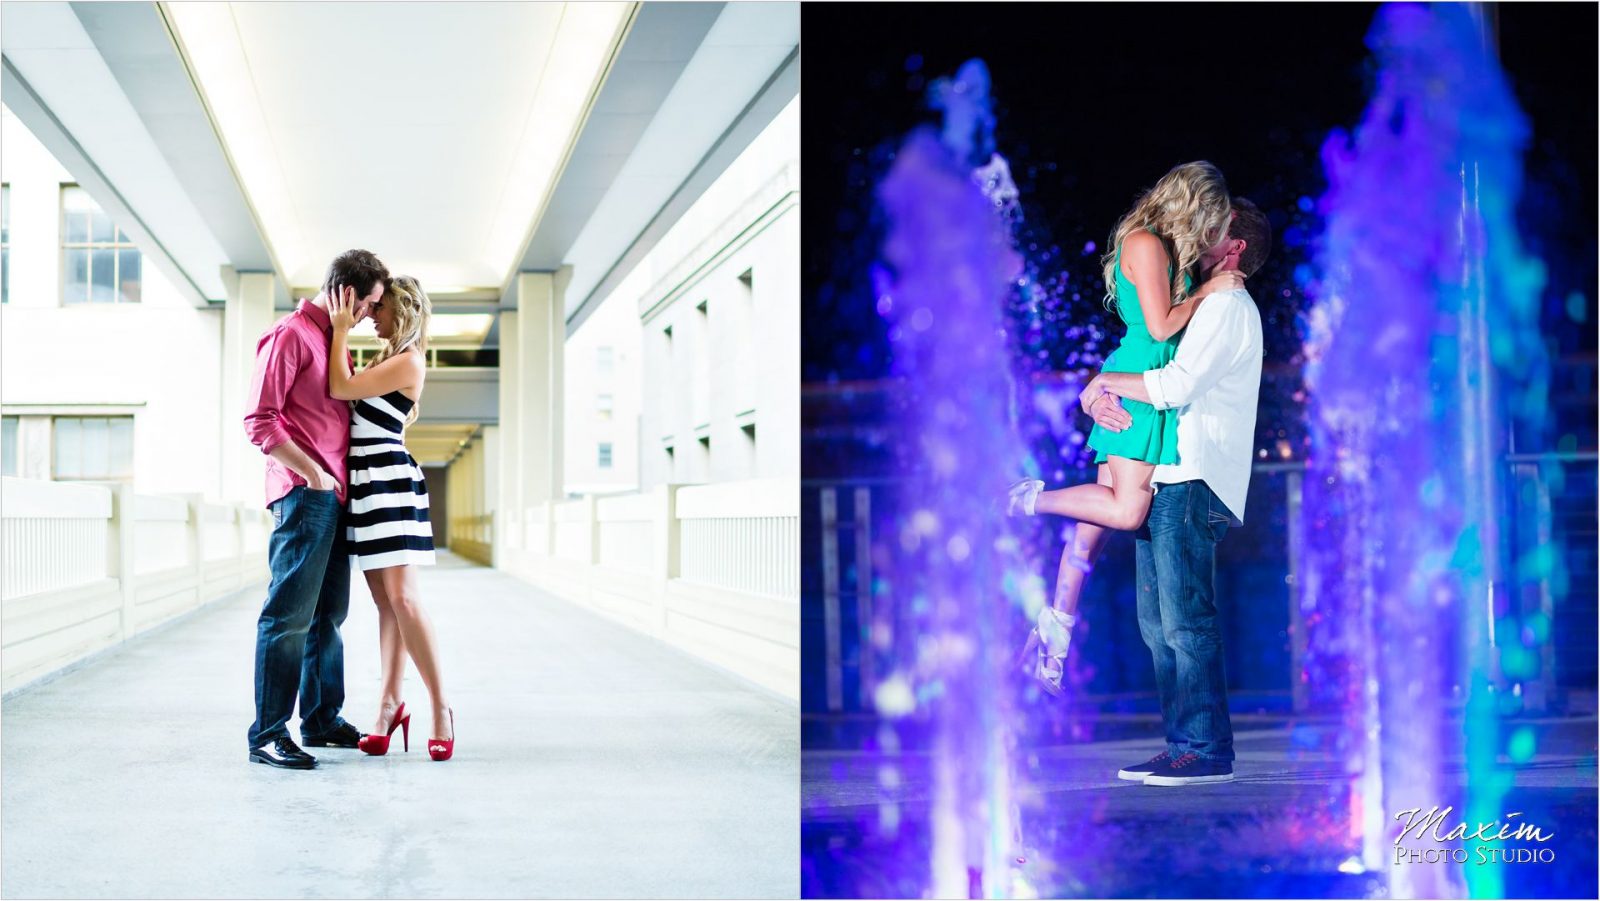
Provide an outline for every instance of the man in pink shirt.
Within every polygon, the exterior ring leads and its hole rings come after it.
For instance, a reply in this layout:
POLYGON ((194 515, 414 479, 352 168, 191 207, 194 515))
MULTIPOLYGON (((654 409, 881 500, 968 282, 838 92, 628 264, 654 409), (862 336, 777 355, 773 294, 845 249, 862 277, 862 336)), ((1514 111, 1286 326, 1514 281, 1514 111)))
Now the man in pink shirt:
POLYGON ((327 302, 336 286, 354 286, 358 297, 357 317, 363 319, 385 291, 390 273, 375 255, 365 250, 349 250, 331 262, 320 294, 277 322, 260 338, 245 427, 251 442, 266 455, 266 500, 276 522, 268 550, 271 581, 258 625, 255 664, 255 718, 248 735, 250 761, 292 769, 311 769, 317 762, 291 739, 287 723, 299 698, 302 740, 307 746, 356 748, 362 733, 338 715, 344 701, 342 640, 338 631, 348 612, 350 565, 343 522, 350 423, 349 404, 332 399, 327 384, 332 325, 327 302))

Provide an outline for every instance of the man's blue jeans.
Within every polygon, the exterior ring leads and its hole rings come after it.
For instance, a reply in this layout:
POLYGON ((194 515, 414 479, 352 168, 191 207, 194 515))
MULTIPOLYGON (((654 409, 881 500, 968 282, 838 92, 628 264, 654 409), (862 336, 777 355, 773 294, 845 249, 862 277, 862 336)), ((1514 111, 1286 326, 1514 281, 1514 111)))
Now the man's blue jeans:
POLYGON ((1175 757, 1189 751, 1207 759, 1234 760, 1232 731, 1227 702, 1222 642, 1218 622, 1214 583, 1216 543, 1228 532, 1230 513, 1204 482, 1199 480, 1159 487, 1145 525, 1136 533, 1137 607, 1141 635, 1152 653, 1169 754, 1175 757))
POLYGON ((259 618, 255 662, 256 719, 249 731, 249 745, 253 748, 288 735, 287 724, 299 696, 302 736, 323 734, 337 726, 344 698, 343 651, 339 628, 348 614, 350 567, 341 504, 335 491, 315 491, 299 485, 270 507, 276 524, 269 545, 270 582, 267 599, 259 618))

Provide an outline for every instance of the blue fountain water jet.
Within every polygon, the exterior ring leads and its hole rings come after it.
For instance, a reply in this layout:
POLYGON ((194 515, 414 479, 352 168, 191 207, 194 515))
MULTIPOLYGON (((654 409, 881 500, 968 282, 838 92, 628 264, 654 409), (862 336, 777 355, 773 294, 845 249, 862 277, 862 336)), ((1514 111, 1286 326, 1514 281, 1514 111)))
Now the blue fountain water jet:
MULTIPOLYGON (((1469 6, 1445 5, 1383 7, 1367 40, 1377 61, 1374 94, 1359 126, 1331 136, 1322 153, 1329 186, 1319 205, 1325 222, 1318 262, 1323 287, 1306 323, 1312 452, 1305 496, 1310 533, 1305 609, 1308 632, 1307 679, 1315 702, 1345 714, 1333 748, 1345 762, 1355 786, 1348 805, 1350 831, 1366 869, 1388 873, 1392 897, 1497 897, 1503 893, 1500 868, 1473 860, 1464 866, 1397 862, 1397 856, 1442 847, 1431 836, 1399 835, 1401 810, 1453 807, 1456 822, 1485 823, 1505 817, 1500 801, 1511 782, 1495 764, 1500 738, 1493 689, 1500 660, 1523 659, 1490 643, 1495 621, 1508 615, 1498 506, 1503 468, 1498 449, 1510 417, 1542 418, 1550 370, 1539 335, 1537 306, 1544 268, 1525 254, 1513 218, 1528 127, 1469 6), (1467 785, 1445 775, 1444 764, 1466 753, 1467 785), (1452 700, 1465 703, 1465 727, 1450 715, 1452 700)), ((1538 578, 1537 567, 1522 567, 1522 578, 1538 578)))
POLYGON ((942 131, 923 129, 908 136, 877 192, 888 227, 875 280, 878 311, 889 321, 894 375, 905 384, 905 401, 899 417, 902 461, 909 480, 896 524, 898 551, 884 576, 902 603, 909 603, 914 640, 877 693, 879 711, 903 717, 904 728, 926 728, 933 750, 929 847, 913 849, 927 857, 897 862, 908 869, 923 868, 931 895, 999 897, 1030 892, 1015 870, 1020 837, 1016 801, 1014 678, 1010 643, 1018 608, 1043 604, 1044 588, 1014 537, 1007 536, 996 488, 1021 467, 1027 453, 1011 424, 1011 362, 1005 327, 1006 307, 1026 266, 1010 240, 1018 196, 1003 159, 995 154, 987 67, 975 59, 930 89, 930 101, 945 114, 942 131))

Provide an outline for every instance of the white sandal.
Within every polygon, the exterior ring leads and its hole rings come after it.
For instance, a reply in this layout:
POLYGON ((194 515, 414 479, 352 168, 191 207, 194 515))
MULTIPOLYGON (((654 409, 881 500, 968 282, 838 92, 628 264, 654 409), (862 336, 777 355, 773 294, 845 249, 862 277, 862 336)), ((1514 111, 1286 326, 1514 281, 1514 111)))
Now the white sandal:
POLYGON ((1035 628, 1031 632, 1018 661, 1027 674, 1039 681, 1042 687, 1052 695, 1059 697, 1065 694, 1061 684, 1064 673, 1064 662, 1070 646, 1071 630, 1076 621, 1075 616, 1063 613, 1052 607, 1046 606, 1041 608, 1035 628))
POLYGON ((1023 479, 1014 483, 1009 490, 1007 513, 1008 517, 1013 517, 1017 515, 1019 510, 1026 516, 1035 516, 1035 506, 1037 498, 1044 488, 1044 482, 1036 479, 1023 479))

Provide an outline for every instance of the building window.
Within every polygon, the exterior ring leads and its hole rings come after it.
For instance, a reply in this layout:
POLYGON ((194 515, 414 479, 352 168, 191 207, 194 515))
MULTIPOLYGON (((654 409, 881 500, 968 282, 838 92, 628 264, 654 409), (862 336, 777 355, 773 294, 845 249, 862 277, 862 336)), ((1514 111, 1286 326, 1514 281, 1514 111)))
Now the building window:
POLYGON ((132 480, 133 416, 114 417, 54 417, 54 478, 58 480, 132 480))
POLYGON ((613 445, 608 442, 603 442, 598 444, 598 466, 602 469, 608 469, 612 468, 613 462, 613 445))
POLYGON ((612 417, 614 404, 613 395, 609 394, 599 394, 597 397, 597 411, 599 419, 609 421, 612 417))
POLYGON ((63 303, 139 303, 142 295, 142 261, 140 252, 125 233, 100 209, 83 189, 75 185, 62 185, 63 303))
POLYGON ((612 377, 614 370, 614 349, 610 346, 599 346, 596 350, 596 369, 598 377, 603 379, 612 377))
POLYGON ((18 445, 17 433, 18 429, 18 417, 12 416, 0 417, 0 474, 7 476, 17 476, 19 471, 19 465, 17 457, 18 445))
MULTIPOLYGON (((9 185, 0 185, 0 303, 9 303, 9 198, 10 190, 9 185)), ((14 431, 7 433, 14 436, 14 431)))

